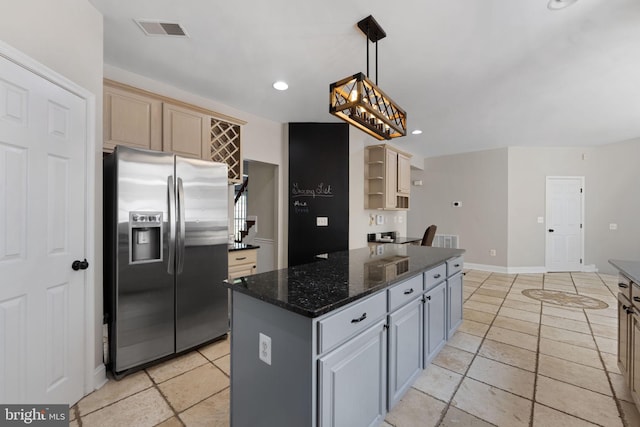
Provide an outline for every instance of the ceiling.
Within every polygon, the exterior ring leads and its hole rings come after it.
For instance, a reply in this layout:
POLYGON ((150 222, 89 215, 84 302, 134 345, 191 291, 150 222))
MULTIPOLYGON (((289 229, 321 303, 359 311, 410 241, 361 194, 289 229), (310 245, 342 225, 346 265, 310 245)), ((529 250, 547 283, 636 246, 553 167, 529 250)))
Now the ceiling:
MULTIPOLYGON (((328 113, 330 83, 366 69, 366 39, 355 24, 371 13, 388 35, 378 43, 378 85, 408 113, 408 130, 421 129, 423 133, 393 140, 394 144, 417 154, 432 156, 510 146, 592 146, 640 137, 640 2, 636 0, 580 0, 564 10, 550 11, 545 0, 405 0, 401 2, 373 0, 339 0, 305 1, 298 0, 240 1, 198 0, 90 0, 104 15, 104 63, 158 80, 250 113, 279 122, 328 122, 339 121, 328 113), (156 19, 181 23, 190 37, 147 37, 132 19, 156 19), (290 89, 281 93, 271 87, 276 80, 287 80, 290 89)), ((374 50, 371 44, 371 77, 375 81, 374 50)))

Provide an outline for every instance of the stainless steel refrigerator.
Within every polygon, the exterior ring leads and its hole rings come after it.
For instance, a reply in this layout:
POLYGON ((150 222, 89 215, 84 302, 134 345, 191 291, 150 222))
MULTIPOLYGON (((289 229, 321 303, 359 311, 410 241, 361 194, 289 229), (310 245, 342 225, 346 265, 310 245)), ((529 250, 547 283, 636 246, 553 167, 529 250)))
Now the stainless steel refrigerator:
POLYGON ((223 336, 228 332, 228 303, 227 290, 218 284, 228 276, 228 227, 227 214, 228 198, 227 165, 182 157, 167 153, 135 149, 119 146, 104 161, 104 284, 105 322, 108 326, 109 367, 116 376, 154 361, 186 350, 223 336))

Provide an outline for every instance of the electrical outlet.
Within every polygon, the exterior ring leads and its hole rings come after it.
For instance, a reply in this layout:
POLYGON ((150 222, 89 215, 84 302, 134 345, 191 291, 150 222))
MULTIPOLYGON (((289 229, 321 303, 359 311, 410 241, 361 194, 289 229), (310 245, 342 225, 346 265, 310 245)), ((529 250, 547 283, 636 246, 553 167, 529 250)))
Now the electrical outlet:
POLYGON ((495 249, 491 249, 490 252, 490 256, 496 256, 496 251, 495 249))
POLYGON ((537 223, 542 224, 544 223, 544 217, 540 216, 538 217, 537 218, 537 223))
POLYGON ((609 229, 612 230, 617 230, 618 227, 616 223, 610 223, 609 225, 609 229))
POLYGON ((321 226, 325 227, 328 226, 328 217, 318 217, 316 218, 317 222, 317 226, 321 226))
POLYGON ((272 348, 271 344, 271 338, 261 333, 259 335, 259 359, 266 363, 266 364, 271 365, 271 352, 272 348))

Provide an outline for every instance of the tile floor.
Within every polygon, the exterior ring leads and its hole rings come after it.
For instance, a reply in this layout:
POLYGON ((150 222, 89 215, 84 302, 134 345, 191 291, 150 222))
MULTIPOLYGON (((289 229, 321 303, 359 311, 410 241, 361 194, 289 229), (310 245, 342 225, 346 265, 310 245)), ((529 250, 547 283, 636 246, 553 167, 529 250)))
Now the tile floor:
MULTIPOLYGON (((617 316, 616 305, 617 277, 592 273, 566 273, 509 275, 469 270, 464 277, 464 321, 461 327, 394 409, 386 416, 385 427, 476 426, 640 426, 640 416, 627 392, 616 364, 617 316), (604 309, 579 309, 544 302, 522 295, 524 289, 540 289, 566 292, 594 298, 609 304, 604 309)), ((101 389, 87 396, 71 409, 71 426, 141 427, 146 426, 229 426, 229 340, 224 340, 117 381, 111 380, 101 389)))

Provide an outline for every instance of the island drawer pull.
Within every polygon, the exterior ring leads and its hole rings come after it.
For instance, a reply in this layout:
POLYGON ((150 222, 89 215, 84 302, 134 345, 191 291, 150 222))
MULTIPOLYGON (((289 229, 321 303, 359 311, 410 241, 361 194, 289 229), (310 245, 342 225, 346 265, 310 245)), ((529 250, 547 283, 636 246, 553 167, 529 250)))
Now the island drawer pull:
POLYGON ((628 288, 628 285, 624 283, 620 283, 617 285, 621 288, 626 288, 624 289, 628 288))
POLYGON ((245 257, 236 257, 235 259, 238 261, 247 259, 246 255, 245 257))
POLYGON ((406 295, 412 294, 414 291, 414 289, 412 288, 408 289, 410 290, 405 290, 404 293, 406 295))
POLYGON ((436 274, 432 277, 435 279, 437 279, 441 277, 441 274, 436 274))
POLYGON ((456 263, 457 264, 454 264, 455 269, 456 268, 460 267, 460 264, 456 263))
POLYGON ((636 296, 634 296, 633 299, 634 301, 639 302, 640 302, 640 297, 636 296))
POLYGON ((352 318, 351 323, 358 323, 366 319, 367 315, 367 314, 365 311, 359 318, 353 319, 352 318))

